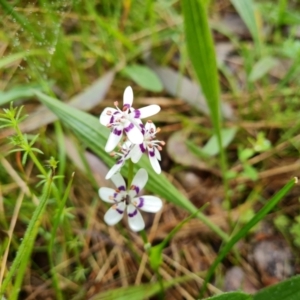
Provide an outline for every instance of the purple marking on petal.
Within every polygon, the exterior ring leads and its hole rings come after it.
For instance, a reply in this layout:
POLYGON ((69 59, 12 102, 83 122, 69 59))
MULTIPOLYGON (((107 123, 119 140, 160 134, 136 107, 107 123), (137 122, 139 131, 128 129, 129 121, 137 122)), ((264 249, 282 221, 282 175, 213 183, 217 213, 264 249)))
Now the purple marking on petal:
POLYGON ((140 124, 139 125, 141 129, 141 132, 144 136, 145 134, 145 127, 142 123, 140 124))
POLYGON ((130 213, 128 213, 129 218, 130 217, 135 217, 133 216, 137 215, 137 209, 135 209, 134 212, 130 213))
POLYGON ((143 143, 139 145, 141 151, 143 154, 146 150, 146 148, 145 148, 143 143))
POLYGON ((139 197, 140 202, 138 206, 136 207, 140 208, 144 206, 144 198, 143 197, 139 197))
POLYGON ((114 122, 114 116, 112 115, 109 122, 110 124, 114 122))
POLYGON ((130 105, 126 103, 126 104, 123 105, 123 111, 125 111, 129 109, 130 109, 131 106, 130 105))
POLYGON ((136 192, 136 194, 138 194, 140 190, 140 188, 138 186, 134 185, 133 187, 136 192))
POLYGON ((155 155, 155 154, 154 150, 150 151, 149 149, 148 152, 149 156, 154 157, 155 155))
POLYGON ((120 214, 123 214, 124 212, 124 211, 117 208, 116 207, 116 211, 120 214))
POLYGON ((122 163, 123 161, 123 159, 121 159, 116 162, 117 165, 122 163))
POLYGON ((125 132, 128 133, 131 129, 135 128, 134 127, 133 123, 131 123, 126 127, 124 127, 125 132))
POLYGON ((113 195, 114 200, 118 195, 118 193, 116 191, 113 195))
POLYGON ((140 110, 136 109, 134 112, 134 118, 140 118, 141 113, 140 110))
POLYGON ((114 128, 113 133, 118 136, 120 136, 122 134, 122 130, 118 130, 117 128, 114 128))
POLYGON ((125 191, 126 187, 125 189, 125 186, 120 186, 119 185, 118 190, 123 191, 125 191))

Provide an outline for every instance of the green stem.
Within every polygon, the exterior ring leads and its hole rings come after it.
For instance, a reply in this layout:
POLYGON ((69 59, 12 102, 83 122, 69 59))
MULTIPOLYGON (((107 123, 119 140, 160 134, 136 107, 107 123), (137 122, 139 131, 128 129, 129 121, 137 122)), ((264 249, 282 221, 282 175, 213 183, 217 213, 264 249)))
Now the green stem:
POLYGON ((133 163, 129 158, 128 163, 129 163, 128 168, 128 177, 127 175, 128 185, 127 183, 128 188, 130 188, 133 178, 133 171, 134 167, 133 163))
POLYGON ((42 165, 39 161, 34 153, 30 150, 29 151, 29 155, 32 160, 41 173, 42 174, 45 176, 47 176, 47 172, 46 171, 42 165))

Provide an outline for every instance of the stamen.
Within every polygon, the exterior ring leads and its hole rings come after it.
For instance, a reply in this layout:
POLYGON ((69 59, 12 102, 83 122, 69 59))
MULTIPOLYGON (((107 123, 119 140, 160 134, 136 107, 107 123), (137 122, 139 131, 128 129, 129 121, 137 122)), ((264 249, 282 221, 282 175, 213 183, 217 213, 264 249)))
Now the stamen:
POLYGON ((118 106, 118 101, 115 101, 114 104, 117 108, 118 106))
POLYGON ((114 197, 113 196, 109 196, 110 201, 111 200, 114 200, 114 197))
POLYGON ((156 133, 159 133, 161 130, 162 129, 158 127, 156 130, 156 133))
POLYGON ((111 114, 112 116, 112 112, 109 110, 105 113, 110 116, 111 114))
POLYGON ((151 120, 147 120, 148 123, 153 123, 153 121, 151 120))
POLYGON ((116 155, 118 153, 114 152, 111 152, 109 155, 112 157, 116 155))
POLYGON ((159 143, 163 146, 165 146, 166 143, 163 141, 159 141, 159 143))

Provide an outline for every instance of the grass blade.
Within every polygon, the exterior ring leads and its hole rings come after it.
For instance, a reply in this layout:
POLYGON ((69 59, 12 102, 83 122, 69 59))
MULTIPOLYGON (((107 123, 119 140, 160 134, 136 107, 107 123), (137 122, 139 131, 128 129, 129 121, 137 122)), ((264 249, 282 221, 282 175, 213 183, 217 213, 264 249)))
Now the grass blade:
POLYGON ((232 5, 233 5, 246 25, 250 32, 255 43, 257 49, 259 54, 261 51, 261 40, 260 33, 255 16, 254 5, 252 0, 231 0, 232 5))
POLYGON ((210 268, 205 279, 205 282, 202 288, 200 297, 200 299, 206 288, 206 285, 215 271, 215 270, 218 265, 241 238, 245 237, 247 233, 273 209, 279 202, 292 188, 298 181, 298 179, 294 178, 287 183, 279 192, 275 194, 259 212, 247 223, 242 227, 240 231, 235 234, 221 250, 218 255, 216 259, 210 268))
MULTIPOLYGON (((221 122, 220 111, 220 97, 215 49, 214 49, 212 36, 209 28, 205 2, 204 4, 202 0, 182 0, 182 6, 184 18, 184 23, 187 47, 190 58, 206 99, 210 112, 212 122, 220 151, 220 162, 223 175, 225 175, 227 171, 227 163, 225 153, 225 151, 222 146, 221 122)), ((228 184, 226 176, 223 176, 224 187, 226 194, 225 200, 227 203, 227 207, 230 207, 228 196, 228 184)))
POLYGON ((20 288, 22 281, 26 268, 38 231, 41 222, 41 218, 45 209, 50 194, 52 182, 52 176, 48 175, 47 181, 45 185, 43 193, 40 201, 34 212, 24 236, 23 240, 20 246, 16 256, 2 284, 0 291, 0 299, 6 291, 7 286, 11 283, 13 277, 17 272, 16 284, 14 287, 9 299, 17 299, 20 288))

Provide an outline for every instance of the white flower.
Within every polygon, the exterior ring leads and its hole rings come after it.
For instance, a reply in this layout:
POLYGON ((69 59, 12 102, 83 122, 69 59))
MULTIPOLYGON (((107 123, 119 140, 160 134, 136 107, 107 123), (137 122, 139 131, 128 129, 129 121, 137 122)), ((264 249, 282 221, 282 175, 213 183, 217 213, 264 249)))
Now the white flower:
POLYGON ((132 89, 129 85, 124 91, 123 100, 123 109, 119 109, 117 100, 114 104, 117 108, 105 108, 101 115, 99 120, 101 124, 110 128, 111 128, 111 132, 105 147, 105 151, 108 152, 112 151, 120 141, 123 135, 123 132, 125 132, 129 140, 134 144, 138 144, 142 143, 143 139, 143 135, 141 131, 140 124, 139 120, 153 115, 160 111, 160 107, 157 105, 150 105, 143 108, 137 109, 132 108, 133 97, 133 93, 132 89))
POLYGON ((125 161, 131 157, 131 151, 133 148, 133 144, 128 140, 124 142, 120 149, 120 152, 114 152, 110 154, 113 156, 119 157, 115 165, 110 169, 105 178, 105 179, 109 179, 122 168, 125 163, 125 161))
POLYGON ((142 143, 134 146, 131 152, 131 159, 133 163, 137 163, 140 159, 142 155, 142 154, 146 152, 147 149, 148 153, 148 156, 151 164, 154 170, 157 174, 161 174, 161 168, 159 162, 162 159, 159 151, 163 150, 161 146, 163 146, 166 144, 162 141, 156 140, 156 133, 160 131, 160 128, 156 128, 155 124, 151 121, 149 119, 142 131, 144 136, 144 139, 142 143))
POLYGON ((105 187, 99 188, 99 196, 103 201, 114 204, 106 213, 103 220, 109 225, 116 225, 123 217, 125 209, 127 211, 129 227, 134 231, 139 231, 144 229, 145 225, 143 218, 138 209, 148 212, 154 213, 159 211, 162 207, 162 201, 158 197, 152 196, 137 196, 139 192, 143 189, 148 179, 148 175, 145 169, 140 169, 136 174, 132 182, 130 189, 126 191, 126 183, 122 176, 118 173, 114 175, 111 179, 117 188, 116 190, 105 187))

